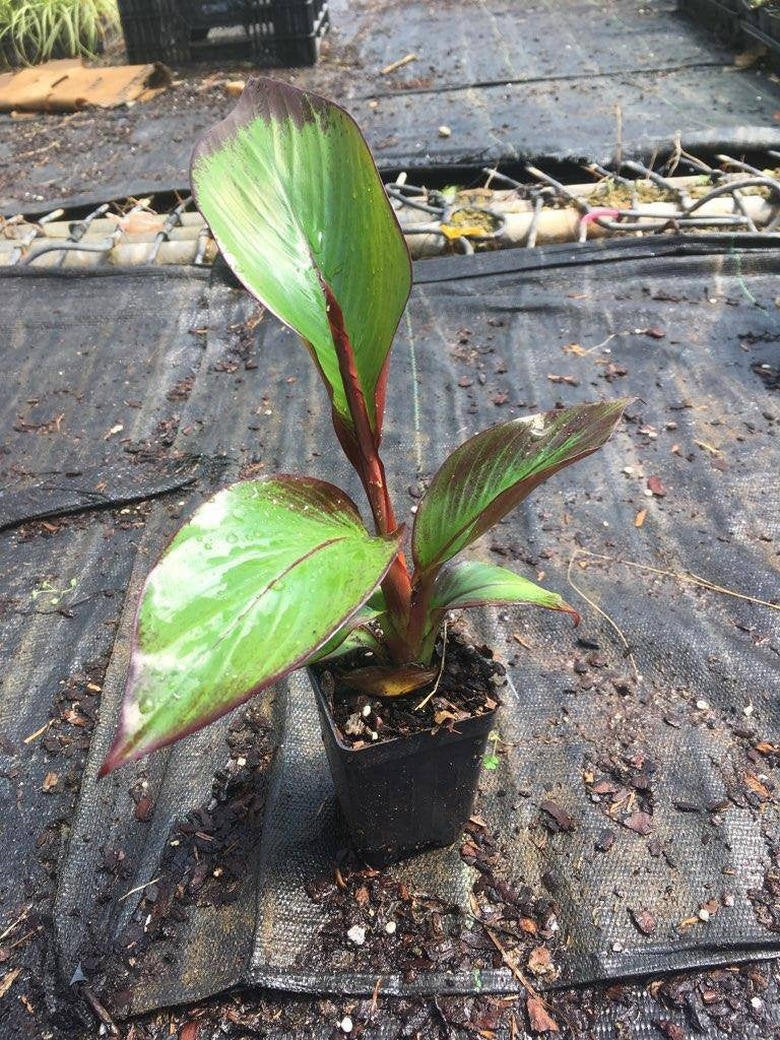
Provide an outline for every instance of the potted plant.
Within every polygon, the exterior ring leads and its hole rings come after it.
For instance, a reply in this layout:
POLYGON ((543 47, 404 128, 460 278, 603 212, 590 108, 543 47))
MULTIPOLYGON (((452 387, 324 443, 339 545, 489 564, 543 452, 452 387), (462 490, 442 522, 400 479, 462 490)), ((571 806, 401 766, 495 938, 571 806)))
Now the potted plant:
POLYGON ((199 139, 192 160, 192 190, 230 268, 257 299, 299 334, 325 384, 336 437, 365 491, 374 530, 365 527, 355 503, 335 485, 312 477, 280 475, 235 483, 201 505, 176 535, 148 577, 138 608, 130 671, 117 736, 103 764, 102 774, 199 729, 299 666, 317 665, 324 736, 338 792, 360 852, 381 864, 424 846, 453 842, 472 807, 480 761, 497 703, 492 658, 445 636, 448 612, 488 604, 529 604, 577 615, 559 596, 501 567, 456 557, 551 475, 603 446, 621 417, 626 401, 579 405, 502 423, 467 440, 442 465, 419 500, 410 530, 397 522, 380 453, 390 347, 411 288, 411 265, 404 239, 365 140, 350 115, 333 103, 275 80, 251 79, 234 112, 199 139), (391 739, 383 739, 391 709, 402 717, 391 739), (450 688, 455 680, 471 685, 463 697, 450 688))

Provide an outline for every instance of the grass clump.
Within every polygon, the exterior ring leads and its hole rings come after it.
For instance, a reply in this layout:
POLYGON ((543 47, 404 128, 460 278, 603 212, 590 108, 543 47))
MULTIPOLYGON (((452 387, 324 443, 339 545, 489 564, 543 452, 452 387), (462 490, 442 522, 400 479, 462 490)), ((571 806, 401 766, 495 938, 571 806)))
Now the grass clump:
POLYGON ((30 65, 42 62, 54 57, 95 57, 107 36, 119 30, 119 14, 116 0, 0 0, 0 63, 8 65, 30 65))

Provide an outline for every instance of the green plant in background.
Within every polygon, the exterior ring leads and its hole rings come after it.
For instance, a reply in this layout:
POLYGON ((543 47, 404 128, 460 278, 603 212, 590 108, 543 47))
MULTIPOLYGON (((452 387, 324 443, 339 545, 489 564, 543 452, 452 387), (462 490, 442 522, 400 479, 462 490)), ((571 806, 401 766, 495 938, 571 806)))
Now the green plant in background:
POLYGON ((116 0, 0 0, 0 58, 11 64, 34 64, 55 57, 94 56, 108 35, 119 31, 119 14, 116 0))
POLYGON ((271 79, 251 80, 234 112, 199 140, 193 156, 192 181, 196 200, 229 264, 250 293, 299 334, 325 384, 337 440, 360 479, 372 514, 373 532, 367 529, 353 500, 332 484, 309 477, 283 475, 233 484, 203 504, 176 535, 149 576, 138 609, 130 669, 118 734, 101 770, 105 773, 204 726, 295 668, 358 647, 372 649, 374 665, 360 670, 359 685, 376 695, 399 695, 432 683, 435 647, 448 611, 490 604, 524 603, 576 614, 559 596, 499 566, 455 558, 551 475, 600 448, 612 433, 627 402, 584 404, 503 423, 476 435, 455 450, 436 473, 419 504, 410 533, 397 523, 380 454, 390 347, 411 288, 411 266, 404 239, 366 143, 351 116, 331 102, 271 79))

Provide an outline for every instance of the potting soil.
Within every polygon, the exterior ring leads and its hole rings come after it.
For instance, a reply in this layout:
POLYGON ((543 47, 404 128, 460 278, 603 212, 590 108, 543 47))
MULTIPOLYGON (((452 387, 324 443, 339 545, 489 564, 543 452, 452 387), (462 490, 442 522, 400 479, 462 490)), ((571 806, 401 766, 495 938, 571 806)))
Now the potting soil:
POLYGON ((416 267, 416 287, 394 349, 384 451, 401 515, 450 448, 484 425, 565 403, 633 395, 625 423, 601 453, 555 478, 481 543, 477 553, 558 590, 583 614, 578 630, 559 616, 516 610, 487 611, 476 623, 509 667, 493 770, 485 769, 475 816, 460 847, 425 854, 371 877, 348 859, 306 677, 299 673, 230 718, 99 783, 94 778, 116 722, 137 595, 151 562, 196 503, 230 478, 300 470, 359 489, 330 448, 325 394, 294 336, 257 308, 223 271, 110 271, 84 276, 32 271, 3 274, 2 322, 12 330, 10 376, 2 385, 5 430, 2 560, 4 618, 3 747, 9 796, 0 864, 4 878, 29 876, 40 862, 59 876, 56 922, 59 968, 67 980, 77 968, 118 1012, 189 1001, 239 982, 316 993, 386 993, 510 991, 520 987, 510 954, 545 946, 552 966, 534 979, 538 986, 583 983, 774 955, 780 950, 779 842, 775 779, 780 744, 778 599, 780 356, 774 243, 756 236, 679 239, 643 239, 429 261, 416 267), (49 792, 43 811, 12 787, 22 765, 25 787, 49 792))

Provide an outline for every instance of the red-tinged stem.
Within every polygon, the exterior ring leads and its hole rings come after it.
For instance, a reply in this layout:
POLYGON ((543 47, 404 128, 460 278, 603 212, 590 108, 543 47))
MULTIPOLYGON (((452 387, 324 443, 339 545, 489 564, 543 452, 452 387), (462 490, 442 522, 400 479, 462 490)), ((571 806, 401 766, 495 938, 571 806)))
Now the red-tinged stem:
POLYGON ((426 623, 429 617, 429 612, 433 591, 435 574, 414 581, 412 599, 408 625, 408 641, 410 649, 415 657, 419 656, 422 646, 426 623))
MULTIPOLYGON (((352 347, 345 325, 342 311, 329 285, 321 278, 330 327, 348 407, 352 420, 354 437, 350 438, 355 449, 346 453, 356 469, 366 492, 378 534, 387 534, 397 530, 397 525, 386 482, 384 467, 378 451, 378 435, 372 426, 352 347)), ((407 631, 411 609, 411 581, 403 555, 399 554, 393 562, 382 584, 391 624, 386 636, 393 661, 400 664, 408 663, 409 652, 407 631)), ((343 437, 348 431, 341 431, 339 438, 343 445, 343 437)))

